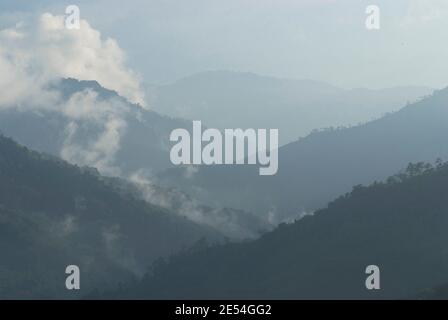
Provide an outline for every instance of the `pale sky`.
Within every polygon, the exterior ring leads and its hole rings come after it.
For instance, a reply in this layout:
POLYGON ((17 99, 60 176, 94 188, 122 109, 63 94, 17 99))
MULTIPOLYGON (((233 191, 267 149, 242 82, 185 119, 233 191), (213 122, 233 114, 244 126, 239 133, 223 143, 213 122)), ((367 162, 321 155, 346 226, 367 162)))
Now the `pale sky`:
POLYGON ((209 70, 223 70, 246 71, 272 76, 325 81, 344 88, 363 87, 375 88, 408 85, 422 85, 438 88, 448 86, 448 0, 384 0, 380 1, 348 0, 181 0, 101 0, 95 1, 77 0, 66 3, 54 0, 33 1, 23 0, 0 0, 0 27, 5 28, 30 15, 47 12, 63 16, 65 7, 70 4, 79 5, 81 12, 81 18, 86 20, 105 37, 115 38, 127 56, 127 64, 140 74, 146 83, 170 82, 193 73, 209 70), (381 30, 368 31, 365 27, 366 7, 372 4, 380 8, 381 30))

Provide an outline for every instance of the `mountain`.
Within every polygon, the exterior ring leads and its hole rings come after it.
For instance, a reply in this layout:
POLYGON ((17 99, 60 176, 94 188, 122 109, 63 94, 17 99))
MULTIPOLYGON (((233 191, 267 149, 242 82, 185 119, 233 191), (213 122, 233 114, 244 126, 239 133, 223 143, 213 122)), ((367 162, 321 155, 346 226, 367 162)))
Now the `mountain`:
POLYGON ((227 207, 221 208, 222 207, 215 208, 205 205, 181 191, 175 188, 163 188, 137 176, 132 176, 130 180, 109 178, 113 182, 112 186, 121 193, 128 194, 132 196, 167 209, 200 225, 203 225, 215 229, 229 240, 234 241, 239 241, 257 238, 267 231, 271 230, 275 226, 253 213, 227 207))
MULTIPOLYGON (((36 107, 31 100, 27 105, 0 109, 0 127, 3 132, 30 148, 60 156, 69 162, 98 168, 102 174, 127 178, 134 176, 143 177, 153 185, 161 184, 165 189, 176 188, 186 192, 195 201, 218 210, 225 208, 235 208, 226 223, 213 219, 223 232, 236 238, 253 237, 263 225, 268 226, 313 210, 324 204, 333 197, 349 189, 354 184, 372 181, 370 177, 362 180, 362 165, 348 161, 333 147, 341 144, 341 150, 355 150, 360 143, 355 141, 353 146, 348 144, 357 137, 346 138, 339 135, 341 131, 316 133, 280 149, 280 171, 275 177, 259 177, 254 168, 240 167, 224 167, 202 168, 198 172, 194 170, 174 168, 169 159, 169 133, 176 128, 191 129, 191 122, 167 117, 128 102, 115 92, 103 88, 95 81, 80 81, 73 79, 64 79, 51 85, 48 90, 59 98, 55 101, 50 101, 47 106, 36 107), (238 235, 225 226, 229 222, 242 232, 238 235), (331 169, 330 160, 341 167, 341 171, 331 169), (325 141, 337 135, 337 141, 325 141), (252 224, 253 219, 263 220, 252 224), (329 168, 320 168, 322 164, 329 168), (351 173, 355 169, 359 172, 351 173)), ((236 97, 228 104, 242 107, 239 95, 227 94, 237 89, 245 94, 254 91, 251 97, 259 97, 264 101, 285 101, 278 97, 290 97, 292 92, 296 100, 307 101, 316 97, 332 97, 337 102, 320 101, 327 108, 337 109, 336 105, 344 106, 344 118, 354 102, 343 95, 338 97, 346 102, 338 104, 335 94, 344 90, 327 85, 310 81, 281 80, 248 74, 213 72, 198 75, 180 82, 184 94, 193 94, 200 87, 209 88, 203 91, 212 96, 236 97), (269 99, 261 95, 274 92, 269 99)), ((391 167, 382 174, 371 173, 376 178, 382 178, 396 171, 409 160, 421 160, 412 158, 402 157, 404 162, 397 163, 385 161, 384 167, 391 167)), ((301 120, 292 113, 287 115, 275 109, 282 118, 295 122, 294 129, 301 120)), ((269 109, 260 104, 257 114, 263 114, 269 109)), ((384 101, 373 94, 367 101, 384 101)), ((212 105, 220 105, 221 100, 212 98, 212 105)), ((157 110, 158 103, 156 98, 150 103, 157 110)), ((169 93, 164 96, 174 98, 183 96, 169 93)), ((167 104, 174 106, 178 102, 167 100, 167 104)), ((410 97, 418 96, 421 91, 417 90, 410 97)), ((375 150, 375 143, 365 148, 375 150)), ((232 117, 234 122, 243 117, 232 117)), ((354 91, 373 92, 359 89, 354 91)), ((175 116, 183 115, 177 111, 175 116)), ((185 102, 192 100, 185 98, 185 102)), ((276 117, 269 117, 270 121, 276 117)))
POLYGON ((255 212, 266 218, 273 217, 278 221, 287 220, 312 211, 323 206, 332 199, 350 190, 353 185, 370 183, 376 180, 381 180, 393 174, 410 162, 428 161, 433 163, 437 158, 448 159, 448 153, 445 138, 448 134, 448 88, 435 92, 430 96, 407 106, 396 112, 365 124, 353 127, 315 132, 304 138, 279 148, 279 172, 273 176, 259 176, 257 166, 199 166, 193 175, 186 175, 183 168, 170 169, 161 174, 159 184, 170 186, 174 184, 200 200, 255 212))
POLYGON ((220 128, 278 128, 281 145, 307 135, 315 129, 353 125, 378 118, 384 114, 398 109, 409 101, 413 101, 432 92, 432 89, 425 87, 403 87, 375 90, 361 88, 346 90, 319 81, 275 78, 249 73, 222 71, 210 71, 192 75, 170 84, 150 87, 149 94, 152 108, 159 113, 191 120, 200 120, 209 127, 220 128))
POLYGON ((183 250, 201 240, 205 239, 210 242, 222 241, 223 237, 214 229, 198 225, 165 209, 116 190, 111 184, 111 179, 101 177, 94 168, 73 166, 53 156, 37 153, 17 144, 11 139, 0 136, 0 299, 47 298, 71 298, 84 295, 95 288, 112 288, 142 275, 148 266, 157 259, 183 250), (74 264, 81 269, 81 293, 65 290, 65 267, 74 264))
POLYGON ((49 102, 48 106, 35 106, 31 100, 24 106, 15 106, 0 109, 0 127, 3 133, 14 138, 20 143, 38 151, 50 153, 62 157, 66 160, 82 165, 89 165, 99 168, 102 173, 125 176, 143 169, 152 173, 172 166, 169 160, 169 135, 174 128, 191 128, 191 122, 170 118, 128 102, 114 91, 103 88, 95 81, 79 81, 75 79, 62 79, 52 84, 46 90, 58 96, 58 100, 49 102))
POLYGON ((192 249, 164 262, 158 262, 138 285, 129 287, 104 297, 115 297, 159 299, 350 299, 404 298, 425 288, 429 288, 448 281, 448 232, 448 164, 439 161, 435 167, 425 163, 409 164, 407 170, 389 178, 386 182, 354 187, 352 191, 338 198, 326 207, 291 224, 282 224, 275 230, 253 241, 192 249), (380 290, 367 290, 365 284, 367 278, 366 269, 370 265, 377 265, 380 271, 380 290))
POLYGON ((251 213, 229 208, 205 206, 193 198, 184 196, 174 188, 161 188, 151 182, 153 175, 161 170, 172 167, 169 156, 170 148, 169 136, 172 130, 178 128, 191 129, 192 123, 188 121, 167 117, 129 102, 115 92, 102 87, 95 81, 79 81, 75 79, 62 79, 49 85, 45 92, 57 97, 43 106, 35 105, 34 101, 30 101, 25 105, 20 105, 0 108, 0 129, 7 135, 12 137, 20 143, 35 150, 59 156, 73 164, 92 166, 107 176, 116 176, 126 179, 131 179, 139 186, 141 199, 157 204, 193 221, 215 229, 233 240, 257 237, 263 231, 272 228, 270 224, 251 213))

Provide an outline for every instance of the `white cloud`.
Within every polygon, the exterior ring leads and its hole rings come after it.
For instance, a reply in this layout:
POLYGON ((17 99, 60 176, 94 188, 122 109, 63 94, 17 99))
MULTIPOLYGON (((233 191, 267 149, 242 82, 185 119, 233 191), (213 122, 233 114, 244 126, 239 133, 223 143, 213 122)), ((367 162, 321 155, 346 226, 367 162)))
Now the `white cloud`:
POLYGON ((45 105, 44 101, 47 103, 50 93, 42 90, 43 83, 45 82, 42 75, 35 71, 37 69, 29 63, 32 56, 32 50, 24 50, 20 44, 27 41, 26 35, 21 30, 23 24, 18 24, 13 28, 5 29, 0 31, 0 107, 19 106, 28 101, 33 101, 35 105, 45 105))
POLYGON ((8 28, 0 30, 0 108, 14 108, 20 111, 47 111, 61 113, 67 120, 65 131, 65 138, 60 154, 63 159, 76 164, 96 167, 101 173, 109 175, 120 175, 120 170, 115 164, 115 155, 119 151, 121 139, 125 133, 127 126, 126 118, 130 111, 130 105, 115 97, 100 99, 97 93, 91 90, 85 90, 74 94, 65 101, 57 90, 50 89, 53 82, 69 77, 81 80, 95 80, 108 89, 114 90, 130 101, 144 106, 143 94, 141 93, 138 77, 125 66, 125 55, 113 39, 102 39, 100 33, 82 19, 80 30, 69 30, 65 28, 64 16, 56 16, 46 13, 35 19, 28 19, 8 28))
POLYGON ((93 166, 99 170, 104 174, 111 175, 120 175, 121 173, 118 167, 114 165, 115 161, 115 156, 120 148, 121 138, 125 133, 127 125, 125 117, 129 109, 123 102, 113 98, 103 101, 99 100, 96 92, 89 90, 83 90, 85 91, 74 93, 68 101, 59 105, 59 109, 70 121, 66 128, 66 135, 61 152, 61 157, 67 161, 81 165, 93 166), (88 124, 89 131, 95 128, 95 132, 85 132, 82 128, 88 124), (84 137, 88 135, 89 139, 84 137))
POLYGON ((45 13, 36 19, 30 19, 18 23, 14 26, 0 31, 0 92, 4 95, 0 100, 0 104, 10 104, 24 98, 28 99, 47 82, 62 77, 69 77, 81 80, 95 80, 108 89, 114 90, 130 101, 145 106, 144 95, 140 87, 139 76, 125 65, 126 56, 115 40, 110 38, 102 39, 100 32, 92 28, 87 21, 81 19, 81 28, 77 30, 66 30, 64 16, 55 16, 49 13, 45 13))

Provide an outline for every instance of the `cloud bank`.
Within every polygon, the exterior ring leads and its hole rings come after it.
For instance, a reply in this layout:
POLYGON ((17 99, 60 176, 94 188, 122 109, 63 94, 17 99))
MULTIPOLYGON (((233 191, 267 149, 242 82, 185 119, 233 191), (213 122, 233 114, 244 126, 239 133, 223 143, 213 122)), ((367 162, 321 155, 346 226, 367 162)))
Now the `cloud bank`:
POLYGON ((144 94, 140 87, 140 81, 139 76, 125 65, 126 57, 116 41, 110 38, 102 39, 100 32, 92 28, 86 20, 81 20, 80 29, 70 30, 65 27, 65 16, 56 16, 49 13, 45 13, 38 17, 19 22, 14 26, 0 31, 0 90, 2 94, 0 104, 8 104, 24 98, 37 97, 36 93, 43 84, 58 78, 75 78, 81 80, 96 80, 104 87, 115 91, 130 101, 145 106, 144 94))
POLYGON ((20 111, 57 112, 67 120, 60 157, 72 163, 96 167, 105 175, 121 175, 120 169, 115 164, 115 154, 119 151, 121 139, 125 133, 127 126, 126 117, 130 111, 130 105, 116 97, 100 99, 97 93, 91 90, 84 90, 73 94, 69 97, 63 97, 60 91, 54 88, 54 84, 62 78, 74 78, 80 80, 95 80, 107 89, 113 90, 130 102, 145 106, 144 96, 141 90, 138 76, 131 70, 125 66, 125 55, 114 39, 102 39, 100 32, 92 28, 85 19, 81 21, 79 30, 66 30, 64 17, 46 13, 40 16, 20 21, 13 26, 0 31, 0 109, 13 108, 20 111))
POLYGON ((124 136, 127 127, 126 116, 130 111, 129 106, 115 98, 104 100, 99 99, 97 93, 91 90, 86 90, 73 94, 67 102, 62 103, 59 107, 60 111, 70 120, 65 129, 65 139, 60 154, 62 158, 72 163, 83 165, 92 166, 100 170, 103 174, 115 176, 121 175, 120 169, 115 163, 115 155, 120 149, 121 138, 124 136), (85 132, 86 123, 90 131, 95 128, 95 134, 85 132))

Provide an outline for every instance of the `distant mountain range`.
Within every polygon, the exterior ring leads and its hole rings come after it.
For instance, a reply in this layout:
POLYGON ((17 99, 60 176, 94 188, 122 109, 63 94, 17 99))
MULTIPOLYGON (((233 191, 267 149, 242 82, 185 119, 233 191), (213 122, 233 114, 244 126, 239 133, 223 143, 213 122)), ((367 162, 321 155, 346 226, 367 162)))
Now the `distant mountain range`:
MULTIPOLYGON (((0 298, 79 298, 79 294, 69 292, 63 287, 66 265, 77 264, 82 270, 84 291, 100 297, 175 298, 393 298, 406 297, 447 282, 448 253, 446 249, 448 166, 439 160, 435 168, 419 162, 383 183, 375 183, 397 172, 409 163, 448 158, 448 149, 445 139, 448 134, 448 89, 440 90, 379 119, 358 126, 318 131, 279 148, 279 172, 273 176, 259 176, 257 166, 235 166, 173 167, 169 160, 169 133, 176 128, 190 129, 191 121, 167 117, 133 104, 94 81, 63 80, 50 84, 49 89, 57 98, 58 104, 36 107, 31 100, 28 105, 9 106, 0 110, 0 130, 20 143, 0 135, 0 298), (364 289, 365 265, 377 264, 382 270, 382 290, 373 292, 364 289), (279 222, 297 220, 272 230, 279 222), (21 144, 41 152, 31 151, 21 144), (370 187, 358 186, 372 183, 370 187)), ((306 81, 299 82, 304 100, 326 96, 335 98, 333 108, 342 89, 306 81)), ((292 89, 297 83, 269 81, 246 73, 248 83, 258 83, 251 99, 266 91, 269 83, 275 92, 271 98, 292 89)), ((204 88, 218 82, 202 80, 204 88)), ((229 89, 238 81, 227 80, 229 89)), ((193 88, 199 84, 189 81, 193 88)))
POLYGON ((224 237, 215 229, 199 225, 172 212, 144 201, 127 193, 117 192, 108 178, 102 178, 94 168, 73 166, 55 157, 31 151, 0 135, 0 299, 31 298, 71 298, 78 297, 96 288, 112 288, 132 280, 144 273, 149 265, 157 259, 183 250, 201 240, 210 242, 223 241, 224 237), (65 267, 74 264, 80 267, 83 293, 69 292, 65 287, 65 267))
POLYGON ((280 143, 284 144, 305 136, 315 129, 353 125, 377 119, 386 113, 396 111, 406 104, 431 93, 433 89, 425 87, 402 87, 374 90, 361 88, 346 90, 319 81, 275 78, 249 73, 222 71, 210 71, 193 75, 167 85, 150 87, 148 95, 152 109, 162 114, 194 120, 200 120, 209 127, 224 128, 279 128, 280 143))
MULTIPOLYGON (((282 224, 275 230, 254 241, 215 246, 187 251, 162 263, 157 264, 138 285, 126 287, 113 293, 106 293, 103 297, 163 299, 375 299, 382 298, 393 299, 408 298, 426 288, 433 288, 448 281, 448 232, 448 164, 439 162, 434 166, 422 163, 410 164, 406 170, 382 183, 375 183, 368 187, 357 186, 349 193, 328 204, 327 208, 320 210, 292 224, 282 224), (365 271, 368 265, 377 265, 380 271, 380 290, 367 290, 365 283, 368 275, 365 271)), ((446 286, 438 289, 434 296, 446 296, 446 286)))
POLYGON ((317 132, 297 141, 279 148, 279 170, 275 176, 259 176, 256 166, 220 166, 198 167, 194 175, 186 175, 184 168, 170 169, 159 175, 161 185, 174 185, 187 191, 194 197, 214 205, 228 206, 256 212, 266 219, 281 221, 296 218, 323 206, 332 199, 350 190, 353 185, 371 183, 376 180, 380 180, 398 171, 409 162, 427 161, 432 162, 439 158, 448 159, 448 149, 446 138, 448 134, 448 89, 443 89, 380 119, 354 127, 317 132))
MULTIPOLYGON (((223 208, 232 212, 227 219, 209 219, 207 223, 217 223, 225 234, 238 238, 251 237, 281 221, 295 218, 306 214, 359 183, 367 183, 394 173, 409 161, 430 160, 444 156, 442 145, 420 145, 414 136, 423 126, 408 123, 407 115, 414 104, 397 113, 363 125, 346 129, 317 132, 280 148, 278 175, 271 177, 259 177, 254 168, 244 166, 187 168, 174 168, 169 159, 169 133, 176 128, 191 130, 191 121, 168 117, 130 103, 113 91, 103 88, 95 81, 80 81, 73 79, 64 79, 53 84, 50 89, 61 95, 60 105, 45 109, 34 109, 33 104, 0 110, 0 130, 30 148, 60 156, 73 163, 97 167, 102 173, 125 178, 133 177, 147 185, 161 185, 165 190, 175 188, 187 192, 191 201, 177 208, 189 208, 189 217, 210 217, 197 207, 209 206, 216 213, 223 208), (421 147, 434 150, 424 155, 421 147), (403 134, 413 138, 409 142, 402 139, 403 134), (383 160, 375 158, 384 153, 383 160), (365 165, 372 169, 364 172, 365 165), (190 214, 194 211, 202 213, 198 215, 190 214), (190 209, 195 201, 195 210, 190 209), (236 235, 238 228, 243 232, 236 235), (227 223, 233 226, 224 228, 227 223), (390 135, 385 139, 386 131, 390 135)), ((417 88, 377 90, 343 90, 320 82, 277 79, 242 73, 224 72, 209 72, 186 78, 172 85, 158 87, 150 104, 154 109, 166 112, 177 108, 189 110, 188 105, 201 107, 200 97, 215 110, 223 110, 225 104, 233 110, 248 110, 243 105, 258 106, 250 115, 268 115, 271 111, 294 124, 294 128, 302 128, 302 117, 293 113, 284 114, 282 110, 320 110, 315 114, 318 119, 331 118, 335 127, 338 117, 348 120, 355 110, 364 110, 389 111, 428 92, 426 88, 417 88), (325 112, 310 105, 338 111, 339 116, 325 112), (273 108, 273 101, 277 101, 283 107, 273 108)), ((443 134, 444 127, 433 127, 429 118, 424 126, 432 126, 421 136, 432 142, 432 136, 443 134)), ((231 127, 244 126, 244 113, 233 116, 231 111, 226 111, 231 127)), ((224 115, 209 113, 210 119, 227 119, 224 115)), ((266 116, 266 125, 274 123, 275 117, 266 116)), ((173 209, 173 204, 165 201, 173 196, 165 196, 164 204, 173 209)), ((436 98, 432 97, 415 104, 430 103, 436 98)), ((181 112, 173 111, 174 117, 185 116, 181 112)), ((203 109, 200 114, 209 115, 203 109)), ((314 125, 308 119, 305 123, 314 125)))

